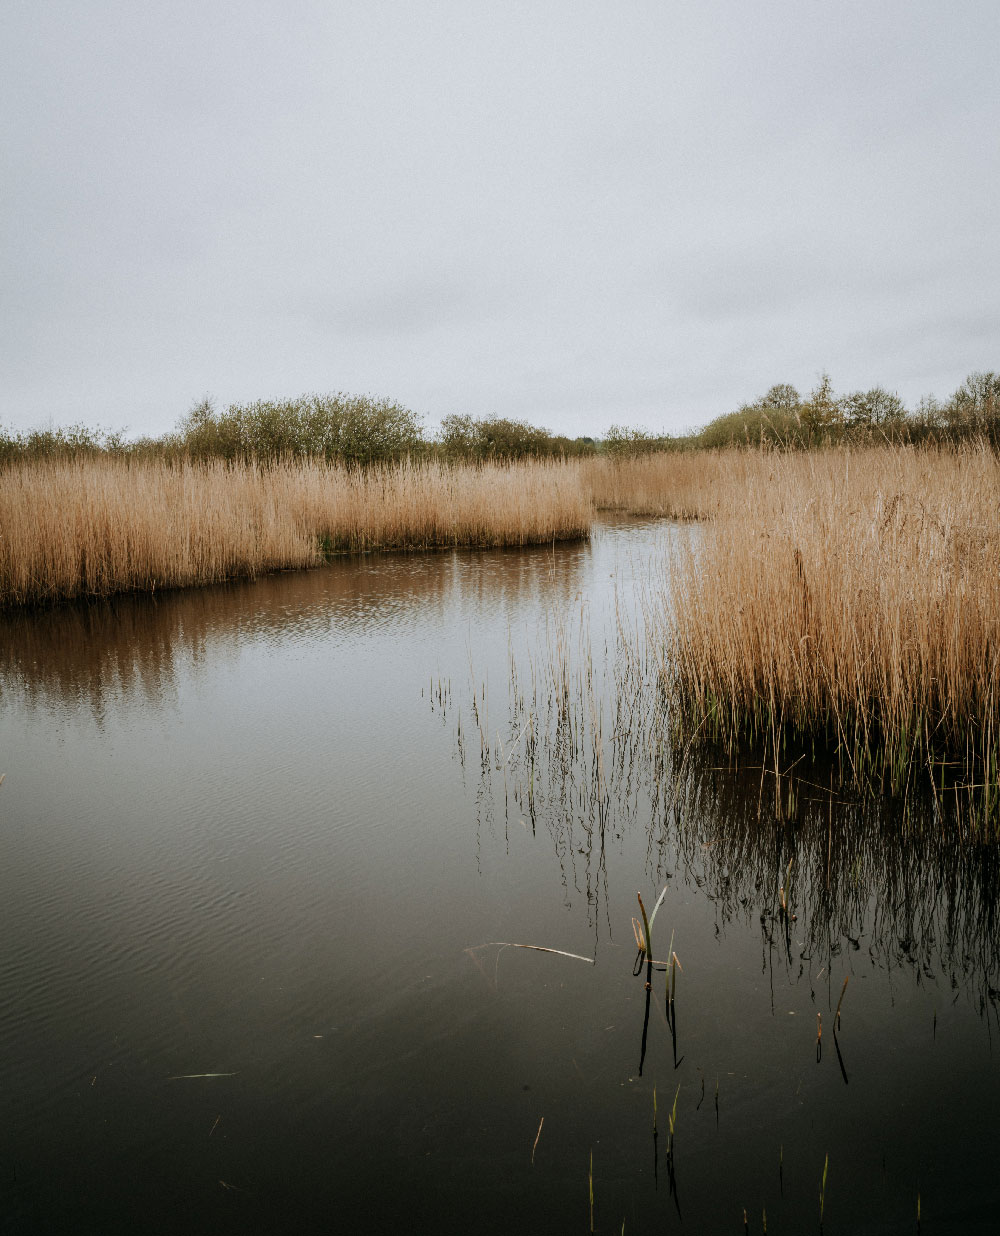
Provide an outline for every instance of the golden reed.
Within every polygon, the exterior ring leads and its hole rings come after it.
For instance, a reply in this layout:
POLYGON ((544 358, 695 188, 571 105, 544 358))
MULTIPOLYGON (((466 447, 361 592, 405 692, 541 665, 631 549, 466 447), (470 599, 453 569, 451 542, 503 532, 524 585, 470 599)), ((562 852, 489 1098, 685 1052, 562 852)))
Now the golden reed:
POLYGON ((522 545, 587 535, 593 506, 578 471, 564 464, 543 462, 453 468, 435 463, 389 465, 360 471, 321 463, 300 462, 263 466, 214 462, 202 464, 96 459, 16 465, 0 473, 0 603, 7 605, 201 584, 283 568, 315 566, 328 551, 361 551, 375 548, 412 549, 464 545, 487 546, 522 545))
POLYGON ((777 751, 779 739, 829 737, 854 783, 902 787, 917 772, 938 784, 976 781, 988 800, 996 795, 1000 690, 1000 460, 987 448, 942 449, 882 448, 793 454, 727 453, 705 459, 705 514, 713 521, 672 557, 669 591, 658 615, 666 673, 676 686, 687 732, 701 728, 730 743, 755 736, 777 751))

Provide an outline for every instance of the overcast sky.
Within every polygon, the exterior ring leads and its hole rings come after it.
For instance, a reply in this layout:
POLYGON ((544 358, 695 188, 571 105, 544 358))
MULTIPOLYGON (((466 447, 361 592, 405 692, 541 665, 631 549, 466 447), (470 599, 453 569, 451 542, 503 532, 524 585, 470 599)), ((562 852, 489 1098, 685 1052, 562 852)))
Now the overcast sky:
POLYGON ((159 434, 208 392, 218 404, 331 390, 391 395, 435 423, 451 412, 516 416, 564 433, 599 433, 615 422, 673 431, 700 424, 783 381, 807 391, 825 368, 839 392, 883 383, 911 404, 928 391, 947 396, 972 369, 1000 369, 1000 2, 996 0, 787 0, 570 0, 419 2, 5 0, 0 3, 0 103, 2 107, 0 424, 14 428, 78 422, 159 434))

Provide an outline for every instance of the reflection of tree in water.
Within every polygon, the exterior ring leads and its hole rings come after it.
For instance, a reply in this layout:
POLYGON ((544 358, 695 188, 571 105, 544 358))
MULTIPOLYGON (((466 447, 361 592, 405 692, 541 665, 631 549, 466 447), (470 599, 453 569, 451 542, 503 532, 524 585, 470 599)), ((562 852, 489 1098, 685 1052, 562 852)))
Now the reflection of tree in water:
POLYGON ((538 644, 519 657, 511 651, 509 696, 501 730, 486 727, 474 706, 480 753, 479 824, 508 827, 512 819, 548 833, 560 867, 566 902, 574 889, 584 897, 595 932, 608 906, 607 848, 637 829, 646 835, 648 874, 653 885, 672 875, 698 888, 715 906, 718 933, 728 924, 760 922, 765 967, 816 983, 837 956, 863 953, 888 976, 901 969, 918 983, 938 983, 956 993, 965 986, 976 994, 981 1011, 997 1011, 1000 994, 1000 859, 996 844, 968 830, 964 804, 913 794, 906 800, 851 801, 838 790, 836 768, 821 756, 800 760, 775 778, 773 753, 745 753, 742 767, 709 745, 676 743, 660 677, 619 618, 617 647, 605 646, 607 673, 596 668, 587 612, 582 608, 568 620, 551 620, 538 644), (782 916, 779 898, 784 887, 789 913, 782 916))

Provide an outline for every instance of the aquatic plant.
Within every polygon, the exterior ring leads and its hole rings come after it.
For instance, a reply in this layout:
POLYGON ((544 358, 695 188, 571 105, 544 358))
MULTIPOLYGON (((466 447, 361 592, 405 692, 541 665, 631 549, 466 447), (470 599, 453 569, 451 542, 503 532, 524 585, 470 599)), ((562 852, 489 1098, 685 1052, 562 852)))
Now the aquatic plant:
POLYGON ((675 701, 674 718, 679 738, 720 743, 728 752, 755 750, 774 778, 775 812, 783 813, 782 774, 794 759, 825 749, 835 754, 839 782, 862 794, 906 794, 919 779, 941 798, 955 793, 973 798, 979 823, 997 821, 1000 679, 1000 459, 989 449, 925 450, 887 448, 810 454, 744 453, 738 461, 720 456, 717 476, 724 479, 703 512, 712 516, 712 529, 678 548, 670 564, 668 586, 659 605, 651 599, 646 616, 661 650, 661 673, 675 701))

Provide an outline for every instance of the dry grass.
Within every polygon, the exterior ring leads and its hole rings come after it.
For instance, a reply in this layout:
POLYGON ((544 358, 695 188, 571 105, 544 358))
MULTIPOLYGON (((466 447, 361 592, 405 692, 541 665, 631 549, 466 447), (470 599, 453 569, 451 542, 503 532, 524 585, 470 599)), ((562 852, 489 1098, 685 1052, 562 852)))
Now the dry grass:
POLYGON ((989 449, 936 450, 890 448, 791 455, 745 454, 739 462, 724 454, 706 461, 703 512, 714 514, 713 527, 673 559, 669 596, 659 616, 665 671, 678 691, 687 732, 703 729, 732 744, 750 737, 762 740, 775 754, 786 740, 833 739, 852 781, 863 786, 890 783, 899 790, 919 771, 932 771, 938 784, 950 760, 957 777, 996 787, 1000 682, 1000 461, 989 449))
POLYGON ((98 458, 18 465, 0 472, 0 604, 18 604, 198 584, 285 568, 316 565, 328 551, 468 545, 485 546, 521 545, 586 535, 593 508, 578 473, 571 466, 541 462, 452 468, 433 463, 389 465, 361 471, 312 462, 263 467, 215 462, 200 465, 98 458))
POLYGON ((738 482, 745 472, 747 451, 730 451, 725 453, 664 452, 617 460, 605 457, 581 460, 577 466, 598 510, 617 510, 636 515, 659 516, 685 520, 711 516, 722 495, 720 487, 738 482))

